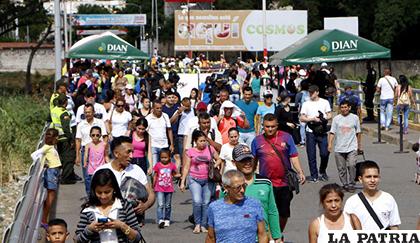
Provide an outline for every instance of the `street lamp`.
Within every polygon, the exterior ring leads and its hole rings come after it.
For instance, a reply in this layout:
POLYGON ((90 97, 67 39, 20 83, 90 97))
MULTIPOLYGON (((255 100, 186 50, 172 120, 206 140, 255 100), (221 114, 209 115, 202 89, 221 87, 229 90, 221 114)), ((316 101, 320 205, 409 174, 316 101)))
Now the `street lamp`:
POLYGON ((188 55, 190 59, 192 58, 191 41, 191 31, 190 14, 190 8, 196 6, 196 4, 194 3, 190 3, 189 0, 187 1, 187 5, 182 5, 181 7, 183 10, 184 12, 186 9, 187 13, 187 22, 188 40, 188 55))
POLYGON ((267 57, 268 56, 267 47, 267 42, 266 25, 266 12, 267 14, 266 7, 266 0, 262 0, 263 19, 263 58, 267 57))

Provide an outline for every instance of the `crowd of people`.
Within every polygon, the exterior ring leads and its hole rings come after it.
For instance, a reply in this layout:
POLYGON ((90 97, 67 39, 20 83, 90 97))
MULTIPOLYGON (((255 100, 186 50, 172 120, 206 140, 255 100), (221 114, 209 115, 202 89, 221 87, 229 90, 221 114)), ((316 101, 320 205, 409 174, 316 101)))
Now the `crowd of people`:
MULTIPOLYGON (((49 239, 54 242, 54 237, 66 239, 68 235, 66 222, 57 218, 48 222, 48 210, 53 202, 59 184, 74 184, 78 181, 84 181, 86 197, 81 209, 74 240, 80 242, 142 242, 141 228, 145 223, 145 214, 156 202, 156 225, 162 229, 171 225, 172 197, 177 185, 182 192, 191 191, 193 233, 207 233, 206 242, 284 242, 283 233, 291 214, 291 205, 294 193, 299 193, 299 184, 330 181, 327 172, 330 153, 334 153, 340 184, 325 184, 319 193, 323 214, 309 224, 309 242, 326 242, 325 230, 344 229, 397 229, 401 223, 397 204, 391 195, 378 189, 381 169, 374 161, 365 161, 362 165, 356 166, 356 157, 363 152, 361 137, 361 101, 348 85, 341 91, 332 67, 323 62, 318 70, 312 65, 304 68, 298 65, 283 68, 270 66, 265 58, 262 62, 244 62, 240 59, 228 64, 222 55, 218 63, 223 72, 213 73, 187 96, 181 97, 178 91, 181 72, 193 72, 193 65, 205 69, 210 65, 204 55, 197 58, 154 58, 146 68, 127 63, 104 61, 79 61, 73 64, 69 78, 58 83, 50 102, 51 124, 45 135, 45 145, 33 155, 42 157, 47 168, 44 177, 48 193, 41 225, 47 229, 49 239), (310 174, 307 180, 298 157, 298 147, 306 148, 310 174), (362 192, 351 196, 344 205, 343 192, 354 193, 357 180, 363 185, 362 192), (81 166, 83 178, 74 173, 75 166, 81 166), (335 103, 339 106, 338 115, 332 116, 335 103), (317 146, 321 162, 317 163, 317 146), (368 207, 373 207, 374 217, 368 207)), ((413 98, 411 88, 404 76, 399 76, 400 84, 391 76, 388 68, 376 87, 381 96, 381 121, 385 129, 390 129, 390 91, 394 91, 398 98, 398 109, 406 113, 413 98)), ((372 118, 368 99, 377 73, 368 64, 368 76, 365 86, 368 121, 372 118)))

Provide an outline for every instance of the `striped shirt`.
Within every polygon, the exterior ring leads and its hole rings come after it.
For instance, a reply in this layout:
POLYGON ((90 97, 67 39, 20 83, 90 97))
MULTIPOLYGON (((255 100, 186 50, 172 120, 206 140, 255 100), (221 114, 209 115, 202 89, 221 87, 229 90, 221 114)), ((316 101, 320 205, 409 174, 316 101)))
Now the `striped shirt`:
MULTIPOLYGON (((119 202, 117 214, 117 219, 123 222, 129 226, 133 230, 137 231, 137 237, 131 242, 124 233, 119 229, 116 230, 117 235, 119 243, 128 243, 126 242, 135 243, 140 242, 142 237, 140 231, 140 227, 136 216, 131 204, 124 200, 115 199, 115 203, 119 202)), ((88 229, 88 225, 97 220, 95 214, 95 206, 91 206, 86 208, 82 210, 75 234, 76 234, 76 242, 83 242, 100 243, 100 238, 99 233, 94 232, 88 229)))

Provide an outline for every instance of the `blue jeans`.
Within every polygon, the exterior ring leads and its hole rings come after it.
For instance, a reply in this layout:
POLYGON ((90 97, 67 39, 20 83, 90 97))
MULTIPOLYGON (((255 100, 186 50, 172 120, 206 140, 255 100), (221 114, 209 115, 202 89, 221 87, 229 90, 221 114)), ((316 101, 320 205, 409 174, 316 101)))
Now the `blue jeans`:
POLYGON ((193 205, 193 209, 194 221, 196 225, 200 225, 207 228, 207 216, 208 216, 207 212, 211 197, 212 191, 213 191, 214 183, 210 182, 206 179, 199 179, 188 176, 188 184, 192 195, 193 205))
POLYGON ((81 149, 80 154, 81 152, 81 158, 82 170, 84 181, 85 187, 85 191, 88 197, 89 197, 91 181, 91 176, 89 176, 87 171, 87 167, 85 168, 84 164, 83 160, 84 161, 85 150, 85 146, 82 146, 81 149))
POLYGON ((171 218, 171 202, 173 193, 171 192, 156 192, 157 202, 157 222, 159 223, 160 220, 170 220, 171 218))
POLYGON ((240 132, 239 135, 239 143, 243 143, 248 145, 249 148, 251 148, 251 145, 253 140, 256 136, 256 133, 254 132, 250 132, 244 133, 240 132))
POLYGON ((381 126, 384 127, 389 128, 391 123, 393 111, 393 99, 381 99, 380 102, 380 116, 381 126))
POLYGON ((401 111, 403 114, 403 125, 404 131, 407 131, 408 127, 408 117, 410 109, 409 105, 398 105, 397 108, 398 119, 398 123, 401 124, 399 113, 400 114, 401 111))
MULTIPOLYGON (((160 159, 160 151, 164 148, 151 147, 152 157, 152 165, 149 165, 153 168, 160 159)), ((150 164, 150 161, 149 162, 150 164)))
POLYGON ((300 122, 300 128, 299 126, 300 131, 300 135, 301 139, 300 142, 301 144, 305 144, 306 138, 306 123, 302 122, 300 122))
POLYGON ((306 132, 306 148, 311 177, 313 179, 318 179, 318 172, 316 158, 316 146, 317 144, 320 152, 321 161, 319 171, 320 174, 325 174, 328 163, 329 156, 328 147, 327 134, 321 135, 314 135, 314 134, 310 132, 306 132))

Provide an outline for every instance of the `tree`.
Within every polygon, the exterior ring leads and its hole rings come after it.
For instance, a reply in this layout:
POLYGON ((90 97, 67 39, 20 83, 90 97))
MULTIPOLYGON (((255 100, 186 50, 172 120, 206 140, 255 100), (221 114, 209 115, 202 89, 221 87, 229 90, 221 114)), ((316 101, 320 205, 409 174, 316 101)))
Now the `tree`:
POLYGON ((26 0, 19 4, 11 1, 6 0, 0 2, 0 15, 2 16, 0 19, 0 36, 3 36, 8 33, 14 30, 18 27, 22 27, 31 26, 31 38, 37 40, 40 33, 44 30, 47 25, 47 13, 43 6, 43 0, 26 0))
POLYGON ((49 35, 54 32, 52 29, 52 22, 50 22, 47 28, 47 29, 41 38, 34 47, 31 47, 31 51, 29 57, 27 65, 26 75, 25 84, 25 93, 28 94, 32 94, 32 87, 31 74, 31 70, 32 62, 36 52, 41 46, 49 35))

